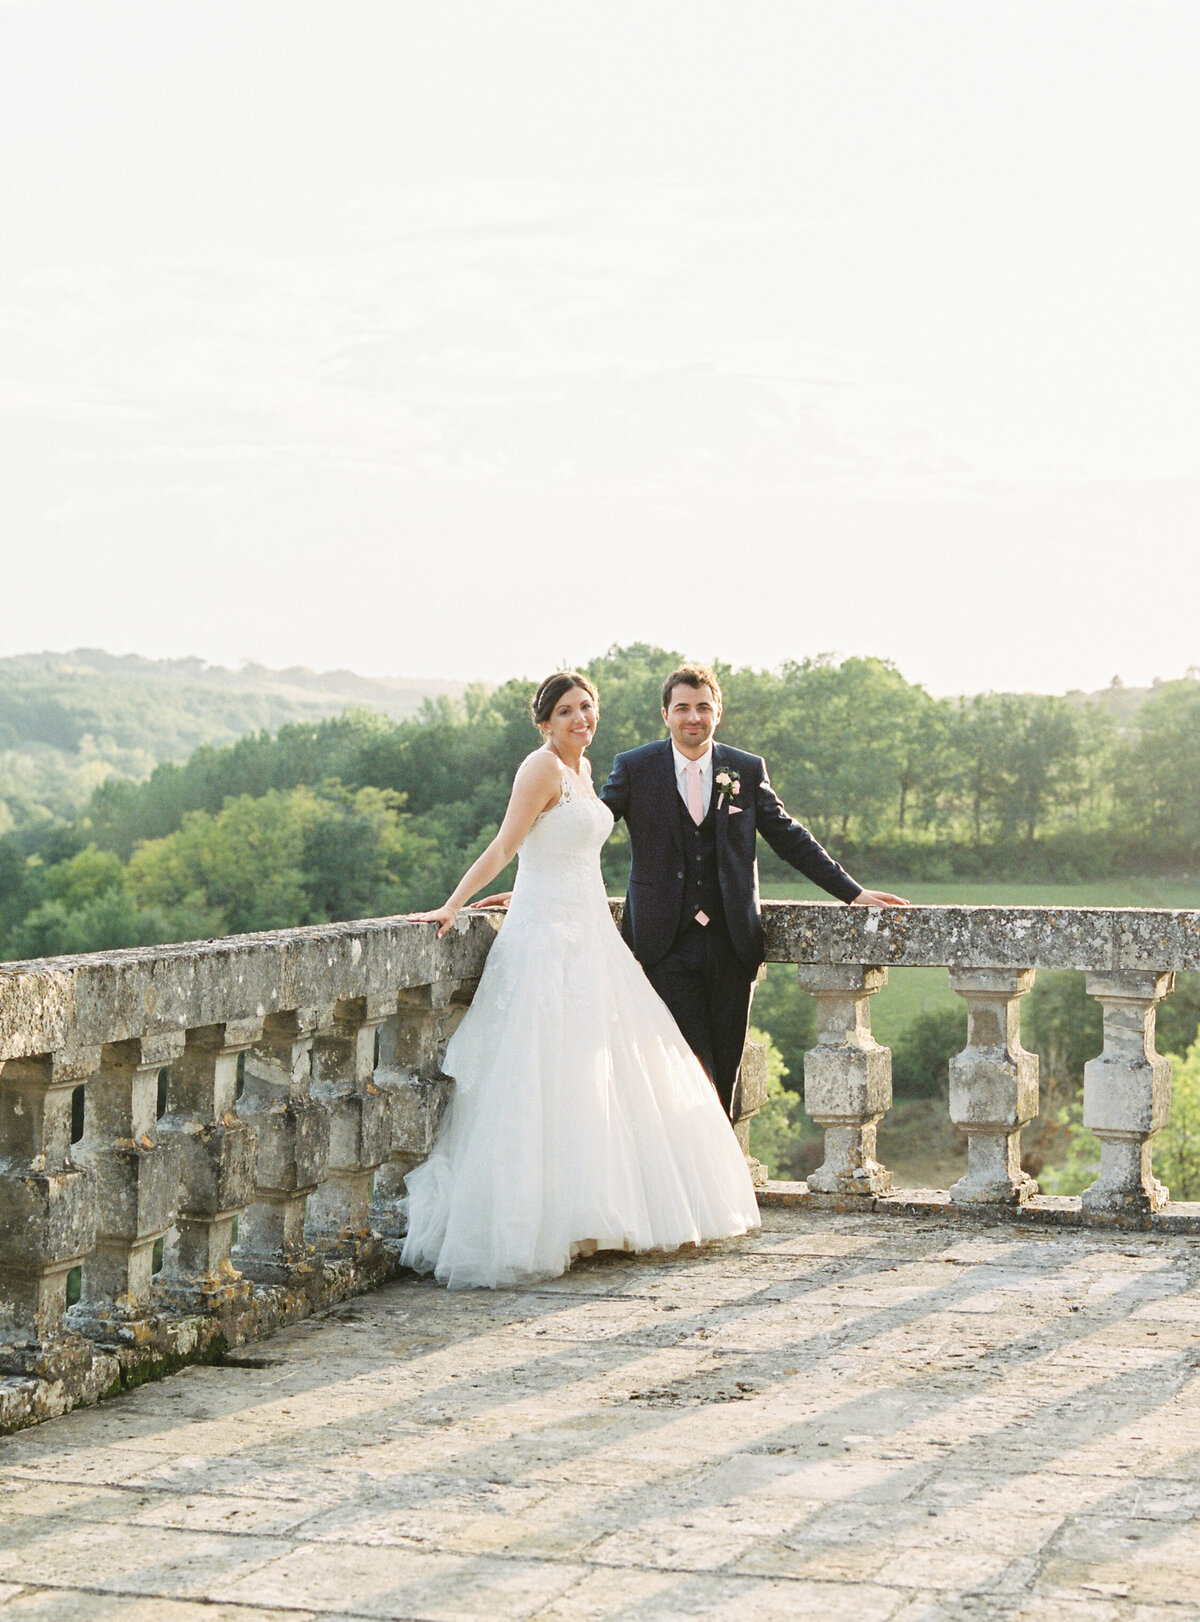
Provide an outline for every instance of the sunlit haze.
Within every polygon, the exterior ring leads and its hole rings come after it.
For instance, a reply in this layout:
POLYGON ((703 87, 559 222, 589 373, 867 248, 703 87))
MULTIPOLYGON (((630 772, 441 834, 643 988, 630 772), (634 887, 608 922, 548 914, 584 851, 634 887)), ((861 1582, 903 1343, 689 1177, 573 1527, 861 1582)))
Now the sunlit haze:
POLYGON ((1193 194, 1200 137, 1200 6, 1140 0, 677 3, 240 0, 0 0, 0 390, 4 607, 0 653, 76 648, 454 678, 530 676, 634 640, 761 666, 825 651, 880 654, 939 694, 999 688, 1051 691, 1177 676, 1200 661, 1200 227, 1193 194))

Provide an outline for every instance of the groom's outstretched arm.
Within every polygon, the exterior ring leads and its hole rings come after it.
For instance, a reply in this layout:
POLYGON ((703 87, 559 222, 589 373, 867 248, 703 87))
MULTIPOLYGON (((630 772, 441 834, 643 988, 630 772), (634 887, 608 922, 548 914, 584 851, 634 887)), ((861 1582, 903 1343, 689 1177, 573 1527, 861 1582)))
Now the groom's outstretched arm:
POLYGON ((630 786, 628 770, 622 755, 618 755, 614 760, 609 778, 600 791, 599 796, 612 812, 615 822, 620 820, 625 814, 628 805, 630 786))
POLYGON ((841 901, 853 902, 864 890, 804 826, 789 815, 772 786, 764 760, 762 764, 762 775, 756 790, 755 806, 757 830, 777 854, 820 887, 841 901))

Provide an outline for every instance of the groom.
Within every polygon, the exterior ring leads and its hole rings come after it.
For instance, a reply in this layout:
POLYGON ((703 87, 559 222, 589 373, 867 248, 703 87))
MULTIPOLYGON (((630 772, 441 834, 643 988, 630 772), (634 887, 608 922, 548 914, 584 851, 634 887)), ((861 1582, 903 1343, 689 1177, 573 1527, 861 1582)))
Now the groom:
POLYGON ((617 820, 624 816, 630 833, 632 864, 623 918, 623 935, 713 1083, 727 1112, 732 1113, 753 985, 764 955, 755 842, 759 832, 782 858, 840 901, 864 905, 906 905, 898 896, 862 888, 785 809, 771 786, 763 758, 713 742, 722 711, 721 688, 711 669, 689 663, 671 672, 663 686, 662 713, 670 738, 617 755, 601 796, 617 820))

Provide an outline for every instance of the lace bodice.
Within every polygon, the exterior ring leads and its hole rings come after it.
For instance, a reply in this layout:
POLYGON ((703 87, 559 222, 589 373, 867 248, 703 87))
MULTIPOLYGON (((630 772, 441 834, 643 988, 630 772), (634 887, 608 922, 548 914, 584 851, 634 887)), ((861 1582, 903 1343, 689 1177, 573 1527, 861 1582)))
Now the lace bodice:
POLYGON ((559 801, 538 816, 519 850, 518 871, 509 912, 510 925, 534 914, 548 919, 550 915, 577 914, 581 918, 599 905, 608 910, 599 858, 600 850, 612 831, 613 815, 603 803, 564 767, 559 801))

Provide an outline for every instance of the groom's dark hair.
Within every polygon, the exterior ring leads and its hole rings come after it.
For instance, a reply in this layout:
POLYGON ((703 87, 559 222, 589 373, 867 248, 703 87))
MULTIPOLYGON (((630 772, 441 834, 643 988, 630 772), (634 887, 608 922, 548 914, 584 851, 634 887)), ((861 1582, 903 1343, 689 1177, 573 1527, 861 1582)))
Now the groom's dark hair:
POLYGON ((669 709, 673 690, 678 685, 686 685, 695 689, 705 686, 710 688, 719 707, 722 703, 722 696, 720 684, 715 674, 710 668, 697 664, 688 663, 679 667, 670 674, 664 683, 662 694, 662 707, 664 711, 669 709))

